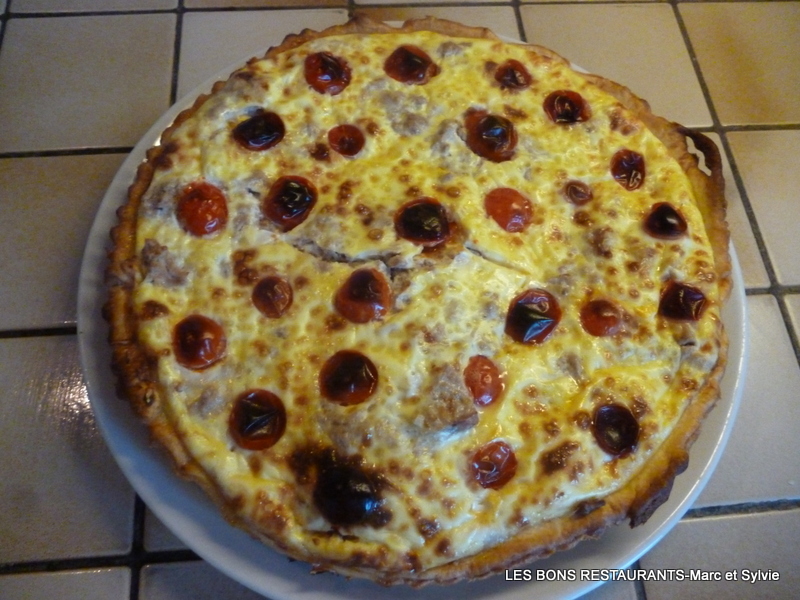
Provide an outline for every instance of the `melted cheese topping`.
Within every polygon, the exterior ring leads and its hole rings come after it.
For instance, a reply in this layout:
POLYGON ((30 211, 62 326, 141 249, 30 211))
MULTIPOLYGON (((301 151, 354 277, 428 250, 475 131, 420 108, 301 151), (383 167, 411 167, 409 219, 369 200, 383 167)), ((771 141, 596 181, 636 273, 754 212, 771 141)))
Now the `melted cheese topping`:
POLYGON ((663 441, 717 358, 716 336, 720 307, 707 236, 686 177, 659 140, 617 102, 564 65, 519 46, 484 40, 455 40, 427 32, 362 37, 325 37, 243 68, 170 135, 171 149, 142 201, 137 241, 146 265, 134 297, 141 313, 154 303, 167 309, 141 321, 139 336, 156 357, 165 411, 189 453, 257 531, 290 553, 320 563, 393 571, 427 569, 496 545, 524 529, 573 512, 582 501, 601 498, 625 484, 663 441), (314 499, 314 472, 297 466, 321 448, 356 464, 379 479, 384 523, 340 525, 326 520, 314 499), (255 452, 238 447, 228 431, 234 398, 249 389, 265 389, 280 397, 288 414, 285 433, 273 447, 255 452), (369 356, 380 377, 374 394, 361 404, 343 407, 322 397, 318 373, 327 359, 343 348, 369 356), (339 316, 333 303, 336 292, 355 268, 376 268, 392 285, 393 303, 382 319, 356 325, 339 316), (532 288, 548 290, 562 307, 561 321, 543 343, 519 344, 503 331, 509 304, 519 293, 532 288), (172 331, 181 319, 197 312, 221 324, 227 343, 222 361, 195 372, 175 361, 172 331), (432 197, 443 205, 456 233, 441 249, 430 251, 397 235, 393 220, 400 205, 419 197, 432 197), (263 219, 260 203, 275 180, 285 175, 303 176, 318 189, 318 200, 306 221, 284 233, 263 219), (185 232, 174 213, 177 199, 186 184, 210 182, 226 195, 229 220, 221 232, 198 238, 185 232), (465 143, 464 119, 470 108, 502 116, 513 122, 519 140, 512 160, 496 163, 477 156, 465 143), (600 447, 590 424, 594 408, 611 401, 629 408, 641 427, 635 452, 615 458, 600 447), (516 473, 501 489, 482 488, 471 473, 470 460, 477 450, 493 440, 504 440, 518 459, 516 473), (235 144, 230 131, 260 108, 278 113, 286 127, 285 139, 268 151, 254 152, 235 144), (514 188, 531 201, 532 221, 525 231, 509 234, 487 215, 483 197, 498 187, 514 188), (337 96, 317 93, 304 81, 304 58, 319 51, 345 59, 353 71, 351 83, 337 96), (422 48, 441 70, 424 85, 408 85, 387 77, 383 61, 402 43, 422 48), (707 306, 698 322, 675 322, 658 316, 659 299, 668 280, 689 283, 705 295, 707 306), (502 372, 504 389, 498 400, 485 407, 474 406, 462 376, 470 358, 488 356, 502 372), (268 318, 253 307, 251 295, 256 278, 277 273, 292 285, 293 303, 280 318, 268 318), (581 325, 580 308, 594 298, 612 300, 625 314, 622 330, 611 336, 590 336, 581 325), (556 90, 578 91, 592 110, 586 122, 555 125, 542 108, 546 96, 556 90), (327 161, 310 154, 334 126, 353 123, 365 133, 365 145, 354 158, 330 150, 327 161), (674 240, 655 239, 642 226, 652 205, 668 201, 687 221, 687 233, 674 240), (625 147, 646 157, 646 177, 641 188, 629 191, 614 180, 609 166, 614 154, 625 147), (503 91, 493 77, 497 66, 510 59, 520 61, 533 77, 528 89, 503 91), (580 208, 567 201, 562 190, 569 179, 590 185, 594 199, 580 208), (153 240, 162 248, 157 261, 144 256, 153 240))

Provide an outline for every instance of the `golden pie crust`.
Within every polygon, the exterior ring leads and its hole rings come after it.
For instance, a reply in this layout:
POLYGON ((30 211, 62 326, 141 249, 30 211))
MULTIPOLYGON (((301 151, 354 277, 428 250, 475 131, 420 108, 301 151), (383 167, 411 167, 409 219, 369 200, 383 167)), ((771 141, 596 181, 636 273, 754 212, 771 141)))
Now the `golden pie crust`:
MULTIPOLYGON (((609 96, 623 109, 617 129, 644 128, 654 135, 685 177, 683 185, 691 197, 699 220, 690 220, 690 227, 701 222, 703 230, 699 244, 710 264, 704 266, 702 287, 709 302, 699 322, 710 321, 697 345, 705 345, 706 355, 685 355, 710 361, 703 378, 687 378, 682 388, 679 414, 653 416, 657 408, 642 408, 642 438, 630 457, 610 458, 602 469, 614 474, 642 448, 648 431, 664 426, 667 432, 648 450, 646 459, 617 486, 611 485, 608 492, 580 496, 560 514, 536 522, 532 517, 537 510, 521 507, 515 526, 504 527, 504 533, 486 534, 486 540, 462 553, 458 547, 441 550, 469 535, 449 537, 447 522, 455 528, 464 526, 455 515, 449 520, 444 517, 418 538, 422 547, 438 544, 440 552, 424 551, 410 543, 409 547, 396 552, 393 524, 344 526, 319 525, 319 516, 304 522, 315 531, 297 533, 293 527, 303 519, 288 516, 278 506, 282 501, 290 512, 295 501, 285 494, 293 488, 289 480, 278 496, 258 495, 264 505, 260 513, 251 504, 255 501, 233 492, 225 473, 212 470, 204 456, 199 456, 183 425, 176 423, 173 388, 181 387, 164 380, 163 364, 171 360, 169 345, 160 348, 143 332, 163 315, 143 314, 142 282, 147 275, 142 256, 143 210, 160 172, 168 172, 180 162, 175 153, 182 127, 196 119, 212 99, 226 93, 227 81, 216 82, 209 94, 200 96, 192 106, 181 113, 161 137, 159 144, 149 150, 130 188, 127 203, 118 210, 119 223, 113 230, 107 275, 109 295, 104 314, 110 326, 113 367, 120 396, 129 401, 138 415, 146 422, 155 441, 167 450, 179 473, 202 486, 231 522, 293 558, 309 562, 313 571, 332 571, 348 576, 365 577, 384 584, 450 583, 485 577, 508 568, 570 548, 582 540, 599 536, 606 528, 626 520, 633 526, 644 523, 668 497, 674 480, 687 467, 690 447, 698 434, 703 419, 719 398, 719 382, 724 371, 727 342, 719 314, 731 287, 730 264, 720 159, 717 149, 705 136, 651 114, 648 104, 626 88, 595 75, 571 75, 609 96), (706 161, 702 171, 696 154, 687 149, 687 137, 706 161), (358 539, 367 530, 372 531, 369 543, 358 539)), ((499 56, 507 46, 488 30, 432 18, 408 21, 397 29, 365 18, 356 18, 345 24, 318 32, 308 31, 287 37, 280 46, 270 49, 263 60, 268 63, 296 53, 302 57, 306 45, 350 35, 354 45, 379 35, 396 36, 429 31, 439 37, 437 43, 467 44, 486 41, 499 56)), ((594 387, 594 397, 587 392, 582 397, 593 406, 605 401, 599 397, 625 394, 612 386, 604 389, 603 379, 580 380, 585 373, 573 363, 582 361, 580 354, 564 369, 572 375, 571 390, 594 387)), ((528 386, 528 397, 511 397, 523 388, 512 385, 518 375, 506 372, 507 385, 498 403, 516 407, 516 412, 535 414, 548 404, 535 398, 538 391, 528 386)), ((398 499, 402 485, 390 480, 401 476, 364 450, 367 463, 386 483, 395 508, 413 500, 398 499)), ((536 433, 534 437, 549 448, 558 448, 571 430, 566 418, 546 434, 536 433)), ((314 512, 307 485, 297 467, 291 472, 284 452, 281 466, 290 481, 294 476, 298 493, 305 498, 303 510, 314 512)), ((568 70, 568 62, 547 49, 530 45, 524 47, 529 56, 538 56, 541 63, 568 70)), ((259 454, 259 461, 270 462, 271 451, 277 454, 282 440, 270 449, 256 452, 243 450, 229 439, 224 442, 231 454, 259 454)), ((453 488, 462 496, 470 490, 483 498, 500 497, 502 490, 480 490, 474 482, 453 488)), ((470 422, 466 434, 456 428, 444 428, 436 434, 460 439, 479 427, 470 422)), ((280 391, 289 414, 299 409, 286 384, 280 391)), ((499 419, 500 409, 480 409, 475 420, 499 419)), ((448 458, 447 462, 469 463, 462 446, 458 453, 448 458)), ((557 329, 553 336, 532 347, 543 352, 559 334, 557 329)), ((453 482, 445 476, 432 479, 434 487, 444 487, 453 482)), ((388 130, 387 115, 373 120, 378 129, 388 130)), ((413 458, 401 455, 402 466, 414 470, 413 458)), ((568 452, 559 458, 574 467, 575 458, 568 452)), ((262 59, 252 59, 245 70, 258 69, 262 59)), ((357 179, 358 157, 348 160, 357 179)), ((541 504, 559 503, 558 491, 541 504)), ((685 333, 695 325, 682 323, 675 328, 685 333)), ((587 286, 587 281, 573 280, 562 285, 587 286)), ((307 375, 313 390, 317 384, 317 374, 307 375)), ((639 343, 645 347, 649 344, 646 335, 639 335, 639 343)), ((384 49, 398 43, 385 36, 384 49)), ((601 213, 591 215, 596 228, 606 223, 597 223, 601 213)), ((395 360, 402 364, 407 355, 394 353, 395 360)), ((421 192, 427 196, 440 187, 431 186, 421 192)), ((495 362, 502 363, 502 352, 496 348, 495 362)), ((540 230, 552 232, 547 223, 538 223, 540 230)), ((509 109, 512 120, 526 118, 509 109)), ((583 477, 579 469, 573 469, 573 480, 583 477)), ((470 98, 463 98, 464 111, 472 104, 470 98)), ((514 488, 518 497, 527 494, 524 488, 514 488)), ((513 105, 516 96, 508 94, 507 103, 513 105)), ((610 216, 607 224, 612 230, 616 223, 610 216)), ((413 310, 424 311, 419 304, 411 303, 413 310)), ((349 416, 360 407, 346 407, 349 416)), ((668 253, 668 241, 658 248, 668 253)), ((289 434, 293 424, 291 416, 286 427, 289 434)), ((495 429, 503 432, 504 423, 498 422, 495 429)), ((340 159, 336 168, 349 168, 340 159)), ((652 314, 653 321, 664 322, 663 318, 652 314)), ((449 255, 446 261, 465 260, 449 255)), ((354 425, 364 426, 364 421, 353 420, 354 425)), ((306 478, 315 478, 313 467, 306 478)), ((525 469, 521 459, 518 474, 525 469)), ((309 89, 300 95, 314 95, 309 89)), ((564 484, 568 496, 571 484, 564 484)), ((508 265, 498 264, 498 272, 508 265)), ((435 77, 447 77, 443 71, 435 77)))

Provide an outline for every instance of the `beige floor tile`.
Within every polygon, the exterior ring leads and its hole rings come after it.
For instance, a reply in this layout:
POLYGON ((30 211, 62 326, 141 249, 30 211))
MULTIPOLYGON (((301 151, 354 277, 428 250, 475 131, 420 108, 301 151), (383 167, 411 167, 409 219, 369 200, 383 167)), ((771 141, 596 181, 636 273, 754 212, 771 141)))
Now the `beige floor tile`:
MULTIPOLYGON (((563 3, 564 0, 522 0, 522 4, 557 3, 563 3)), ((662 0, 616 0, 617 2, 622 3, 630 3, 653 2, 657 2, 662 0)), ((574 2, 585 3, 604 3, 609 1, 607 0, 573 0, 574 2)))
POLYGON ((691 569, 708 573, 719 572, 722 581, 651 581, 644 584, 647 600, 670 600, 678 598, 699 598, 719 600, 765 599, 776 600, 796 598, 800 579, 800 572, 797 568, 796 543, 800 536, 800 509, 790 511, 696 519, 682 521, 648 554, 640 561, 644 569, 681 570, 689 578, 691 569), (754 582, 746 580, 745 570, 778 573, 779 580, 754 582), (736 580, 726 581, 724 575, 734 571, 736 580))
MULTIPOLYGON (((198 598, 224 598, 228 600, 254 600, 262 598, 202 561, 180 563, 149 565, 143 569, 139 596, 140 600, 194 600, 198 598)), ((629 582, 610 582, 580 597, 584 600, 636 600, 637 596, 634 585, 629 582)), ((325 590, 322 595, 334 597, 346 596, 348 589, 345 581, 345 585, 332 584, 327 586, 323 583, 317 584, 311 583, 311 589, 303 591, 302 584, 299 584, 300 595, 314 595, 314 590, 325 590)), ((357 597, 366 597, 364 586, 354 581, 357 597)), ((398 588, 398 594, 389 597, 407 598, 413 596, 406 591, 398 588)), ((381 597, 381 589, 373 586, 377 597, 381 597)), ((434 596, 429 593, 422 593, 426 599, 434 596)), ((502 586, 501 576, 495 578, 502 586)), ((440 594, 442 598, 448 598, 447 594, 440 594)), ((433 588, 427 588, 425 592, 431 592, 433 588)))
POLYGON ((177 0, 14 0, 12 7, 12 13, 47 13, 72 12, 109 11, 161 10, 174 9, 178 4, 177 0))
POLYGON ((5 600, 57 599, 62 600, 127 600, 130 595, 130 571, 126 568, 111 568, 109 569, 95 569, 79 571, 66 571, 50 573, 38 573, 0 576, 0 596, 5 600))
POLYGON ((199 598, 224 598, 228 600, 263 600, 262 596, 253 592, 201 561, 192 562, 149 565, 142 570, 139 596, 139 600, 195 600, 199 598))
POLYGON ((223 69, 245 63, 252 56, 261 55, 271 46, 279 44, 287 34, 296 33, 304 28, 319 29, 347 21, 346 9, 311 9, 307 10, 265 11, 241 11, 212 13, 202 12, 186 14, 183 21, 178 89, 178 99, 223 69))
POLYGON ((184 6, 189 9, 198 8, 247 8, 270 7, 283 7, 292 6, 293 8, 306 7, 348 7, 348 0, 184 0, 184 6))
POLYGON ((687 28, 690 39, 719 117, 723 124, 754 124, 800 122, 800 104, 796 101, 800 92, 800 2, 724 2, 720 3, 679 3, 679 9, 687 28))
POLYGON ((0 60, 0 128, 0 152, 11 152, 103 146, 132 146, 168 106, 171 81, 175 16, 168 14, 140 14, 131 15, 92 16, 12 19, 7 23, 0 60))
POLYGON ((132 530, 134 494, 109 452, 98 430, 89 402, 79 362, 77 341, 74 335, 0 340, 0 457, 0 541, 0 562, 18 562, 74 557, 122 554, 130 550, 132 530))
POLYGON ((711 118, 693 67, 671 7, 663 3, 631 4, 589 4, 575 5, 525 5, 520 8, 528 41, 549 47, 581 67, 627 86, 635 93, 649 101, 655 113, 688 126, 706 126, 711 124, 711 118))
POLYGON ((581 597, 581 600, 637 600, 638 597, 633 583, 626 581, 612 581, 604 584, 581 597))
POLYGON ((146 513, 145 521, 144 542, 145 549, 150 552, 188 549, 183 543, 148 509, 146 513))
POLYGON ((800 171, 798 160, 800 145, 800 131, 760 131, 734 132, 727 134, 737 166, 780 284, 800 284, 800 238, 798 234, 797 219, 800 214, 800 200, 797 192, 800 187, 800 171))
POLYGON ((719 136, 713 133, 707 135, 716 143, 722 155, 723 161, 723 172, 725 180, 725 193, 728 206, 727 218, 731 235, 731 239, 736 251, 746 288, 759 288, 768 287, 770 283, 768 275, 763 263, 757 244, 726 155, 722 147, 719 136))
MULTIPOLYGON (((202 561, 179 563, 150 565, 142 569, 139 600, 194 600, 198 598, 224 598, 228 600, 254 600, 262 598, 202 561)), ((610 582, 582 596, 582 600, 636 600, 637 596, 634 585, 629 582, 610 582)), ((346 595, 347 585, 338 587, 331 593, 335 596, 346 595)), ((365 596, 364 587, 356 582, 357 596, 361 597, 365 596)), ((413 596, 400 588, 397 597, 407 598, 413 596)), ((324 589, 324 584, 312 585, 317 590, 324 589)), ((300 595, 313 595, 313 590, 307 590, 307 594, 300 593, 300 595)), ((375 587, 374 592, 380 597, 380 588, 375 587)), ((422 594, 427 598, 434 597, 430 594, 422 594)), ((441 594, 442 598, 448 598, 447 594, 441 594)), ((495 578, 502 585, 499 576, 495 578)), ((430 587, 425 591, 433 591, 430 587)))
POLYGON ((3 217, 0 221, 0 289, 14 290, 14 294, 0 294, 0 330, 52 327, 75 323, 78 278, 84 246, 99 203, 125 155, 83 156, 7 159, 0 160, 0 201, 3 217))
POLYGON ((797 399, 800 388, 800 370, 775 298, 767 294, 747 297, 749 337, 749 360, 740 408, 726 448, 714 473, 695 505, 701 507, 780 499, 800 496, 800 472, 795 461, 786 460, 787 448, 794 448, 800 435, 800 404, 797 399))
MULTIPOLYGON (((431 0, 406 0, 403 2, 399 2, 396 0, 355 0, 356 5, 370 5, 403 4, 429 4, 431 0)), ((453 3, 466 4, 481 2, 481 3, 490 2, 508 2, 508 0, 438 0, 437 4, 449 4, 453 3)))
POLYGON ((407 19, 431 16, 446 19, 455 20, 466 25, 488 27, 497 34, 516 40, 520 39, 520 34, 513 8, 509 6, 500 7, 484 6, 476 7, 464 6, 456 8, 445 6, 428 6, 422 7, 412 6, 392 7, 363 8, 358 12, 366 14, 375 19, 386 21, 403 21, 407 19))
MULTIPOLYGON (((785 301, 791 318, 794 331, 797 337, 800 338, 800 294, 793 294, 785 296, 785 301)), ((797 485, 800 485, 799 481, 797 485)))

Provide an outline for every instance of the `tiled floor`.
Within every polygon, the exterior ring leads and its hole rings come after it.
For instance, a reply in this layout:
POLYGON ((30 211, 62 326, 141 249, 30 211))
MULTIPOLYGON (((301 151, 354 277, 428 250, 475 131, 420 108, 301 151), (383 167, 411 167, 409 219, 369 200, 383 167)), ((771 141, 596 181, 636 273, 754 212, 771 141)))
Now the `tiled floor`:
POLYGON ((3 508, 0 518, 0 563, 20 563, 77 558, 115 556, 129 552, 133 546, 134 494, 116 465, 97 429, 84 384, 74 334, 3 339, 0 345, 0 377, 2 396, 0 419, 2 426, 0 477, 0 504, 3 508))
POLYGON ((45 598, 124 600, 245 599, 257 596, 198 559, 144 507, 122 475, 98 433, 81 374, 76 341, 76 299, 78 270, 89 227, 101 198, 128 151, 169 105, 222 68, 278 42, 287 32, 341 22, 358 9, 389 21, 430 14, 490 27, 500 34, 550 46, 581 66, 621 82, 649 100, 657 113, 709 133, 723 149, 732 235, 743 270, 749 314, 750 361, 740 413, 719 466, 693 508, 668 536, 634 565, 644 569, 692 569, 736 575, 737 581, 705 582, 672 581, 614 582, 588 594, 593 600, 684 598, 796 598, 800 583, 800 562, 796 548, 800 531, 800 235, 800 1, 665 2, 324 0, 0 0, 0 337, 0 599, 45 598), (746 569, 780 577, 778 581, 745 582, 746 569))
POLYGON ((148 124, 154 122, 169 105, 176 20, 176 15, 167 13, 128 14, 26 18, 8 18, 4 25, 0 81, 3 91, 0 101, 0 121, 3 125, 3 134, 0 138, 0 152, 6 153, 93 148, 126 147, 135 144, 148 124))
POLYGON ((122 162, 124 154, 114 153, 58 156, 32 156, 20 158, 0 158, 0 203, 2 207, 4 231, 0 241, 0 288, 15 293, 4 293, 0 302, 0 330, 33 329, 50 328, 75 324, 77 295, 76 285, 83 248, 95 213, 109 183, 122 162), (60 260, 51 262, 39 260, 41 256, 59 256, 60 260), (20 269, 20 263, 38 267, 20 269))
POLYGON ((527 39, 550 48, 587 70, 601 74, 628 87, 638 95, 647 99, 657 114, 691 127, 711 126, 712 122, 697 76, 692 67, 691 58, 674 13, 672 5, 663 3, 623 4, 589 3, 571 4, 534 4, 522 6, 520 10, 527 39))

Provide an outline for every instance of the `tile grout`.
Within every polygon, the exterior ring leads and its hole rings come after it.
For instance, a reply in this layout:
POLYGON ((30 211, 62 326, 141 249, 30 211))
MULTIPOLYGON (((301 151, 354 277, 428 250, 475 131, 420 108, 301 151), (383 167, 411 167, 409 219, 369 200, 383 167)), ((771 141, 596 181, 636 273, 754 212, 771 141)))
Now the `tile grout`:
POLYGON ((69 156, 87 156, 114 154, 129 154, 134 148, 130 146, 116 147, 103 147, 99 146, 86 148, 25 151, 0 152, 0 160, 7 159, 41 158, 69 156))
POLYGON ((100 568, 130 568, 132 576, 134 571, 149 565, 202 561, 201 557, 188 548, 162 551, 146 552, 136 555, 131 552, 111 555, 101 555, 72 558, 59 558, 55 559, 0 563, 0 577, 11 575, 17 575, 71 571, 90 570, 100 568))
POLYGON ((175 12, 175 9, 143 9, 141 10, 134 10, 112 11, 114 10, 78 11, 42 12, 16 13, 7 12, 7 18, 10 20, 45 19, 106 16, 126 16, 156 14, 170 14, 175 12))
POLYGON ((788 306, 786 303, 786 294, 776 295, 776 299, 780 313, 785 325, 790 342, 795 354, 795 358, 799 366, 800 364, 800 339, 792 321, 788 306))
POLYGON ((514 13, 520 40, 525 43, 527 43, 527 33, 525 30, 524 23, 522 15, 521 6, 520 0, 515 0, 512 2, 512 6, 514 13))
POLYGON ((2 46, 5 33, 9 16, 10 0, 6 4, 4 9, 0 15, 0 57, 2 54, 2 46))
MULTIPOLYGON (((647 596, 646 589, 644 583, 642 579, 637 578, 633 583, 636 600, 647 600, 647 596)), ((633 563, 633 568, 637 569, 637 570, 641 568, 641 558, 633 563)))
POLYGON ((689 509, 682 520, 693 520, 712 517, 727 516, 741 516, 751 514, 760 514, 800 510, 800 498, 794 499, 785 499, 758 501, 733 504, 729 505, 719 505, 689 509))
POLYGON ((133 559, 130 568, 130 577, 129 600, 138 600, 140 587, 142 563, 141 558, 146 551, 144 541, 146 513, 146 505, 137 493, 134 504, 134 511, 131 554, 133 559))
POLYGON ((0 330, 0 340, 11 339, 17 339, 35 337, 47 337, 77 335, 77 327, 72 325, 65 325, 67 326, 54 327, 19 329, 0 330))
POLYGON ((178 100, 177 96, 180 68, 181 48, 183 28, 183 22, 185 11, 183 0, 179 0, 176 10, 176 18, 174 36, 173 61, 170 95, 170 107, 178 100))

